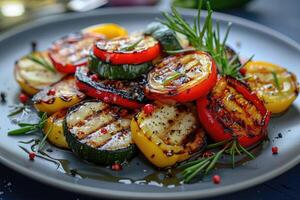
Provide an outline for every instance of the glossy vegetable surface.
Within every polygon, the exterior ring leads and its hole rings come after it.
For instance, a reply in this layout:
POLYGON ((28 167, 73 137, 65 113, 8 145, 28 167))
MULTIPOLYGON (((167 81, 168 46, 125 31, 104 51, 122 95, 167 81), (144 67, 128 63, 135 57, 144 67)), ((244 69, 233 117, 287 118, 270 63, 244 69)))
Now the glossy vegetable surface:
POLYGON ((75 75, 76 77, 76 84, 79 89, 80 90, 87 95, 104 101, 104 102, 118 105, 123 106, 129 108, 137 108, 142 106, 142 103, 146 102, 143 90, 145 84, 143 80, 127 81, 123 81, 103 80, 99 79, 95 74, 91 74, 87 68, 78 68, 75 75))
POLYGON ((156 100, 169 99, 174 100, 178 102, 187 102, 192 101, 204 96, 212 89, 216 82, 217 76, 217 71, 216 66, 213 59, 207 54, 203 52, 195 51, 197 52, 189 52, 184 54, 180 54, 164 58, 160 63, 156 64, 154 68, 149 72, 147 79, 148 83, 147 83, 145 92, 147 96, 151 99, 158 99, 156 100))
POLYGON ((162 24, 157 22, 152 22, 154 23, 149 24, 146 29, 145 32, 146 35, 150 35, 160 42, 161 45, 164 51, 168 51, 181 50, 182 48, 180 41, 177 37, 176 33, 170 29, 166 26, 162 24))
POLYGON ((85 94, 79 91, 76 87, 75 80, 74 76, 67 76, 67 77, 50 87, 44 89, 36 94, 32 99, 35 107, 38 111, 49 113, 51 114, 56 112, 65 108, 67 108, 79 102, 83 99, 85 98, 85 94))
POLYGON ((253 91, 262 99, 266 107, 272 114, 277 115, 282 113, 288 109, 292 105, 293 101, 297 98, 299 92, 299 88, 296 77, 293 73, 289 72, 284 68, 274 64, 266 62, 258 61, 253 61, 247 63, 242 70, 247 82, 251 89, 253 91))
POLYGON ((69 148, 67 143, 66 140, 63 129, 63 121, 65 117, 67 110, 62 110, 60 111, 59 111, 50 116, 47 120, 44 127, 44 133, 47 134, 47 139, 54 145, 61 148, 69 148))
POLYGON ((235 79, 228 77, 221 77, 209 95, 205 98, 197 99, 197 108, 200 121, 203 126, 212 139, 216 142, 220 142, 225 140, 229 140, 236 137, 239 143, 244 147, 249 147, 258 143, 267 137, 267 128, 270 117, 270 113, 266 109, 262 101, 253 93, 249 89, 245 84, 235 79))
POLYGON ((190 104, 184 105, 166 105, 159 103, 154 104, 155 109, 150 113, 145 113, 145 111, 140 112, 131 122, 131 129, 134 142, 138 146, 140 150, 149 161, 156 166, 162 168, 172 166, 177 163, 190 158, 192 154, 202 149, 206 145, 205 140, 204 131, 198 126, 198 122, 194 107, 190 104))
POLYGON ((90 49, 96 41, 100 40, 104 38, 102 35, 90 33, 84 33, 78 32, 80 33, 73 33, 66 36, 54 42, 52 46, 49 51, 49 55, 55 67, 59 72, 66 73, 75 73, 77 67, 82 66, 86 66, 90 49))
POLYGON ((128 80, 135 79, 140 77, 151 69, 153 63, 149 62, 148 62, 140 64, 124 64, 116 65, 104 62, 100 60, 92 54, 89 59, 89 63, 88 65, 89 69, 100 76, 100 78, 108 79, 113 80, 128 80))
POLYGON ((45 62, 54 69, 54 66, 52 66, 51 61, 48 56, 48 51, 43 51, 45 52, 35 52, 21 58, 21 59, 17 60, 15 66, 14 71, 14 75, 16 80, 23 91, 30 95, 34 95, 35 94, 42 89, 53 84, 57 82, 63 78, 64 74, 58 72, 52 71, 46 68, 42 64, 31 59, 29 58, 33 56, 39 61, 45 62))
POLYGON ((81 158, 85 160, 99 164, 103 164, 106 165, 116 163, 121 163, 132 158, 135 153, 135 146, 132 141, 130 126, 130 121, 132 117, 131 111, 115 106, 114 106, 98 101, 94 100, 83 102, 69 109, 68 113, 65 119, 64 125, 65 135, 71 150, 81 158))
POLYGON ((105 36, 105 38, 110 39, 114 39, 112 38, 127 36, 128 34, 127 30, 124 28, 116 24, 110 23, 106 23, 104 24, 100 24, 91 26, 84 29, 83 28, 83 32, 94 33, 99 34, 105 36))
POLYGON ((158 42, 154 38, 149 36, 132 35, 128 37, 123 37, 117 38, 110 40, 102 40, 98 42, 94 46, 93 50, 93 54, 103 61, 113 64, 139 64, 151 61, 160 55, 160 46, 158 42))

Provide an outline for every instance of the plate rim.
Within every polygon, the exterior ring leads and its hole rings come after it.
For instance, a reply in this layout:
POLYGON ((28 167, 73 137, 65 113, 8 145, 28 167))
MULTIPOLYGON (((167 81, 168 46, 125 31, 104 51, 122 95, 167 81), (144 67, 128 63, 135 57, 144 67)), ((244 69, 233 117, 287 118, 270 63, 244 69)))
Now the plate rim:
MULTIPOLYGON (((136 192, 122 191, 98 188, 91 187, 68 182, 64 180, 58 180, 54 178, 46 176, 41 173, 32 171, 24 166, 19 165, 4 157, 0 151, 0 162, 6 166, 28 177, 52 186, 65 189, 72 192, 76 191, 83 194, 97 196, 101 195, 102 197, 134 199, 159 199, 157 198, 163 199, 200 198, 211 197, 226 194, 255 186, 278 176, 300 163, 300 154, 290 161, 263 175, 242 182, 236 183, 226 186, 212 188, 196 191, 183 191, 168 193, 159 192, 154 193, 146 192, 136 192)), ((134 9, 129 7, 123 7, 121 8, 101 8, 101 9, 86 13, 73 13, 61 14, 40 18, 16 27, 0 34, 0 43, 5 40, 19 33, 26 31, 44 24, 48 24, 57 21, 62 21, 74 19, 82 17, 108 15, 127 14, 125 13, 136 14, 156 14, 160 13, 162 8, 155 10, 150 7, 139 7, 134 9)), ((229 22, 261 32, 273 37, 296 49, 300 54, 300 46, 297 42, 281 33, 266 26, 253 21, 236 16, 217 12, 214 11, 213 18, 222 21, 229 22)), ((183 15, 190 16, 194 15, 197 11, 190 9, 179 9, 183 15)), ((202 14, 207 15, 206 10, 202 14)))

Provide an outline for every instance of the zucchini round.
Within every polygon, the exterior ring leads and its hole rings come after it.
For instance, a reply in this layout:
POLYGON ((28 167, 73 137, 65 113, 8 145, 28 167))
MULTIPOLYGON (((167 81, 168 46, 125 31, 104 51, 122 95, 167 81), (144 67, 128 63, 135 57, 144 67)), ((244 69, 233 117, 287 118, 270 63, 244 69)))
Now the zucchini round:
POLYGON ((153 22, 147 26, 146 31, 143 33, 146 35, 150 35, 160 42, 161 45, 164 51, 170 51, 179 50, 183 49, 179 41, 175 32, 170 29, 166 26, 158 22, 153 22))
POLYGON ((69 109, 64 121, 64 132, 68 144, 71 150, 82 159, 96 164, 109 165, 117 162, 121 163, 132 158, 136 152, 136 147, 132 141, 130 127, 130 121, 133 115, 129 110, 117 106, 113 106, 96 100, 91 100, 89 101, 82 102, 69 109))
POLYGON ((140 64, 124 64, 116 65, 104 62, 99 59, 92 53, 91 52, 89 59, 88 66, 91 71, 97 74, 101 77, 106 79, 115 80, 126 80, 135 79, 139 77, 149 71, 152 66, 152 62, 148 62, 140 64))

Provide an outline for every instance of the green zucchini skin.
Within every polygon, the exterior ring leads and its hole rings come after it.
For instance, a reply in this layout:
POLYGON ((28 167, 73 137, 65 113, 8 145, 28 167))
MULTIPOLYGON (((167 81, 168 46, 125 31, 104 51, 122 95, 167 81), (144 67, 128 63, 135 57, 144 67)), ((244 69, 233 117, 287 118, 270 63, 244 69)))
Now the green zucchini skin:
MULTIPOLYGON (((68 129, 67 122, 65 117, 63 124, 64 134, 66 138, 66 140, 72 152, 82 159, 89 162, 100 165, 110 165, 114 163, 121 163, 125 161, 127 161, 131 159, 136 155, 137 149, 135 144, 130 144, 128 147, 116 150, 102 150, 94 148, 90 146, 79 141, 74 134, 71 133, 68 129)), ((66 116, 74 110, 76 109, 84 103, 89 101, 84 101, 70 108, 66 116)), ((92 101, 96 101, 94 100, 89 100, 92 101)))
POLYGON ((144 33, 146 35, 150 35, 160 42, 161 45, 164 51, 170 51, 179 50, 183 49, 177 37, 175 32, 170 29, 166 26, 158 22, 153 22, 148 25, 144 33))
POLYGON ((89 59, 88 66, 91 71, 97 74, 102 78, 112 80, 132 80, 140 77, 144 74, 148 72, 152 67, 152 63, 148 62, 140 64, 129 64, 115 65, 108 63, 102 61, 95 56, 91 53, 89 59))

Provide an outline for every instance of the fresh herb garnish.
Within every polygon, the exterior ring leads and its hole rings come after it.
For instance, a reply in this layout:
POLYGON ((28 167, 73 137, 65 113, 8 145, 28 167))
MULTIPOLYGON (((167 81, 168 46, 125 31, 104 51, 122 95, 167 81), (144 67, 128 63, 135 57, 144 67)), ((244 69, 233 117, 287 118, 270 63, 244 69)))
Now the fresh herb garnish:
POLYGON ((220 147, 224 146, 216 152, 211 155, 207 157, 203 157, 197 160, 187 162, 179 166, 180 169, 184 169, 182 174, 185 183, 189 183, 193 178, 199 175, 205 175, 215 168, 217 164, 220 159, 224 154, 225 153, 230 155, 231 156, 232 168, 234 168, 236 163, 235 156, 238 155, 243 155, 243 154, 247 156, 251 159, 255 158, 253 154, 251 154, 248 150, 241 146, 237 140, 235 139, 231 139, 233 140, 227 140, 217 143, 209 145, 208 145, 207 149, 220 147))
POLYGON ((23 135, 31 132, 35 132, 40 130, 43 129, 44 126, 46 122, 47 118, 47 114, 45 113, 43 113, 39 122, 35 124, 25 123, 19 123, 17 124, 21 127, 20 128, 13 130, 9 131, 8 134, 8 135, 12 136, 23 135))
POLYGON ((175 79, 176 79, 181 76, 183 76, 183 74, 176 71, 175 70, 174 74, 173 74, 165 79, 162 84, 165 85, 169 84, 169 83, 175 79))
POLYGON ((197 17, 194 19, 194 23, 193 26, 186 22, 176 9, 175 7, 172 7, 172 11, 171 14, 164 12, 163 15, 165 19, 165 21, 160 20, 160 22, 168 27, 172 30, 176 32, 180 33, 186 36, 187 39, 192 46, 198 50, 206 50, 204 39, 207 27, 211 20, 212 10, 210 9, 208 10, 208 14, 203 26, 201 26, 201 13, 202 1, 200 1, 197 17))
POLYGON ((189 48, 187 49, 173 50, 165 51, 166 53, 171 54, 177 54, 189 52, 195 51, 195 49, 193 48, 189 48))
POLYGON ((38 53, 34 52, 36 53, 31 53, 31 54, 27 56, 27 58, 38 64, 39 64, 49 71, 53 72, 51 73, 56 73, 56 71, 52 65, 44 58, 42 54, 38 53), (36 54, 38 55, 35 55, 36 54))
POLYGON ((280 87, 279 79, 278 78, 276 72, 273 72, 272 70, 272 74, 274 81, 274 83, 276 87, 278 90, 279 92, 281 90, 280 87))
POLYGON ((38 152, 39 152, 44 148, 46 139, 48 138, 48 136, 52 130, 53 128, 53 126, 51 126, 48 131, 44 134, 44 136, 40 142, 39 141, 39 145, 37 151, 38 152))
POLYGON ((201 23, 201 15, 202 1, 200 1, 197 15, 194 19, 193 26, 186 22, 176 9, 175 7, 172 7, 172 14, 163 13, 165 20, 161 22, 172 30, 180 33, 186 36, 189 42, 196 50, 203 51, 207 51, 212 56, 216 63, 219 71, 223 75, 227 75, 239 79, 243 78, 239 71, 242 66, 237 62, 234 62, 238 59, 238 55, 234 56, 230 59, 227 57, 226 43, 231 27, 231 23, 229 23, 225 35, 223 39, 221 39, 220 32, 220 26, 218 22, 216 25, 216 29, 213 28, 212 15, 213 11, 212 11, 209 3, 207 0, 207 9, 208 13, 205 20, 203 26, 201 23))
POLYGON ((144 39, 142 38, 141 38, 132 44, 128 46, 121 48, 121 51, 131 51, 135 49, 136 46, 137 48, 137 45, 144 39))
POLYGON ((22 104, 19 106, 18 106, 6 116, 11 117, 21 113, 22 112, 26 109, 26 106, 22 104))

